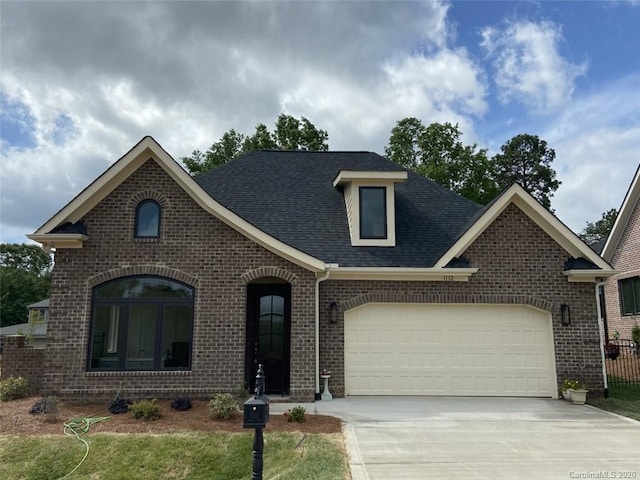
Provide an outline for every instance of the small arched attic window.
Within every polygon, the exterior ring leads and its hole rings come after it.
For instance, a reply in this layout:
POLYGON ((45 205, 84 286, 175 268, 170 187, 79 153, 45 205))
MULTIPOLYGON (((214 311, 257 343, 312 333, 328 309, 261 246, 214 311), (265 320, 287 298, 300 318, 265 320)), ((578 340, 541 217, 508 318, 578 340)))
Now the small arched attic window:
POLYGON ((158 238, 160 234, 161 206, 154 200, 148 199, 140 202, 136 208, 135 229, 135 238, 158 238))

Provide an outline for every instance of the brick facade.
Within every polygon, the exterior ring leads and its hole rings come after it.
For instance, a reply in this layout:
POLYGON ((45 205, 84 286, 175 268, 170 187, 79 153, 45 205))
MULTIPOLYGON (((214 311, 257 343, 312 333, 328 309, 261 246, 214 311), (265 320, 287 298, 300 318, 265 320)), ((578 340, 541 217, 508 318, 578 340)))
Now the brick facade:
POLYGON ((247 239, 202 209, 153 161, 148 161, 87 214, 83 219, 90 237, 82 249, 60 249, 56 252, 52 284, 43 389, 45 393, 78 397, 90 395, 112 397, 120 390, 127 396, 168 396, 186 395, 207 397, 216 392, 237 392, 244 384, 244 374, 247 283, 266 277, 278 277, 291 284, 292 297, 290 394, 292 398, 313 399, 315 391, 314 376, 314 274, 285 260, 247 239), (123 372, 86 372, 93 287, 109 280, 129 275, 162 275, 195 287, 192 364, 191 371, 123 372), (154 198, 162 207, 160 239, 135 239, 133 235, 136 204, 144 198, 154 198))
POLYGON ((613 338, 614 331, 619 331, 620 338, 631 339, 631 330, 634 324, 640 324, 640 315, 622 315, 618 285, 619 280, 631 277, 640 276, 640 200, 636 205, 610 262, 614 269, 621 272, 610 278, 605 285, 606 311, 609 337, 613 338))
POLYGON ((39 392, 42 386, 42 378, 45 349, 35 349, 30 347, 25 336, 17 335, 3 336, 2 340, 3 344, 2 366, 1 371, 0 380, 4 380, 12 376, 15 377, 21 376, 27 379, 29 383, 29 388, 31 392, 39 392))
MULTIPOLYGON (((313 400, 315 391, 314 274, 276 255, 249 240, 199 207, 154 161, 147 162, 82 218, 90 236, 82 249, 60 249, 56 252, 51 294, 48 339, 43 377, 43 393, 77 397, 90 396, 113 397, 118 390, 128 397, 188 395, 206 397, 215 392, 236 392, 243 386, 246 343, 246 300, 248 283, 274 277, 291 284, 291 354, 290 397, 295 400, 313 400), (120 372, 86 372, 93 287, 119 277, 144 274, 165 276, 185 283, 195 288, 192 366, 190 371, 120 372), (140 200, 153 197, 162 207, 160 239, 134 239, 135 207, 140 200)), ((480 271, 464 282, 323 281, 320 285, 320 365, 335 372, 330 385, 336 395, 344 394, 344 311, 362 301, 403 301, 423 303, 513 303, 534 305, 552 313, 558 381, 570 377, 584 380, 595 395, 603 389, 594 284, 568 282, 562 271, 568 254, 516 207, 511 205, 463 255, 480 271), (566 328, 560 325, 560 303, 571 305, 572 324, 566 328), (331 325, 327 308, 322 308, 335 300, 339 308, 338 322, 331 325)))

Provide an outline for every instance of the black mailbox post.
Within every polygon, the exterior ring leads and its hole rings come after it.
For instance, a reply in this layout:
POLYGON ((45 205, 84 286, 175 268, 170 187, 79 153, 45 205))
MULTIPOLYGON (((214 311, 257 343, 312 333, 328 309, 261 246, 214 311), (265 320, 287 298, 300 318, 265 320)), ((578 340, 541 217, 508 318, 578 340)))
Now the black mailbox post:
POLYGON ((263 365, 260 363, 256 377, 255 394, 244 403, 243 416, 243 424, 244 428, 255 428, 253 447, 253 463, 252 480, 262 480, 263 464, 263 450, 264 446, 263 433, 263 429, 269 421, 269 409, 268 398, 264 393, 264 376, 263 365))

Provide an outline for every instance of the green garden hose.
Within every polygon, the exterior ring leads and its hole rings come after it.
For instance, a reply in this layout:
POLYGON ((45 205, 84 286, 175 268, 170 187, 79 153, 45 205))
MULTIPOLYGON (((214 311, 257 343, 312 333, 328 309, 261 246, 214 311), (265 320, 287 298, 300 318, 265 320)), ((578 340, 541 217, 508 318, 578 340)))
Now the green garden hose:
POLYGON ((59 479, 60 480, 66 479, 71 475, 81 466, 88 456, 90 445, 81 435, 86 434, 90 429, 92 425, 109 419, 111 417, 95 417, 84 417, 76 418, 64 423, 64 434, 70 436, 74 436, 85 445, 85 454, 79 463, 68 473, 59 479))

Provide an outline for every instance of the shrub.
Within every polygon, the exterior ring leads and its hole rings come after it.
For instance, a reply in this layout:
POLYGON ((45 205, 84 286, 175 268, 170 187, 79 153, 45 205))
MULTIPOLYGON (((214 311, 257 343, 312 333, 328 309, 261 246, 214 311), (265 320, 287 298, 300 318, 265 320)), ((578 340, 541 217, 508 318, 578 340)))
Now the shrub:
POLYGON ((130 407, 136 419, 153 420, 159 419, 161 417, 160 408, 155 399, 151 400, 140 400, 133 403, 130 407))
POLYGON ((636 353, 640 355, 640 327, 637 323, 632 327, 631 334, 633 343, 634 342, 636 349, 636 353))
POLYGON ((306 420, 305 415, 306 411, 304 407, 300 406, 297 406, 292 409, 285 412, 286 417, 287 415, 288 422, 304 423, 306 420))
POLYGON ((126 399, 117 399, 112 401, 108 409, 110 413, 115 414, 120 414, 127 413, 132 402, 126 399))
POLYGON ((208 404, 211 415, 215 418, 227 420, 233 418, 238 412, 238 407, 237 402, 234 396, 228 393, 217 393, 208 404))
POLYGON ((190 399, 186 397, 180 397, 171 402, 171 407, 176 410, 179 411, 185 411, 192 408, 192 405, 190 399))
POLYGON ((22 377, 15 377, 11 376, 0 383, 0 400, 4 402, 21 398, 27 396, 29 389, 28 380, 22 377))
POLYGON ((37 400, 35 404, 33 405, 29 411, 30 414, 53 414, 57 413, 60 401, 57 397, 53 396, 46 396, 37 400))

